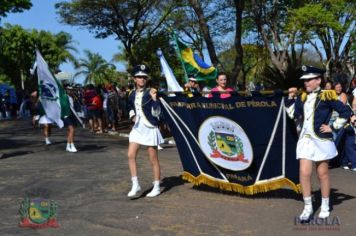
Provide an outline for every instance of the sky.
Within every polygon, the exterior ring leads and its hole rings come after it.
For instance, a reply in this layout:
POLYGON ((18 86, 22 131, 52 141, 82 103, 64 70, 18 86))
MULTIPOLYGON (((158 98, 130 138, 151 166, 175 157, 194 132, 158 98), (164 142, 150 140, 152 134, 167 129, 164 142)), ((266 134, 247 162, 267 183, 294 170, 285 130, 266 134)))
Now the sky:
MULTIPOLYGON (((66 25, 59 22, 59 15, 56 14, 55 3, 62 1, 60 0, 31 0, 33 7, 21 13, 9 13, 6 18, 2 18, 1 24, 9 23, 13 25, 17 24, 21 26, 25 29, 33 29, 50 31, 51 33, 55 34, 63 31, 71 34, 74 42, 72 45, 78 50, 78 53, 72 52, 75 57, 79 59, 84 57, 83 50, 88 49, 93 52, 101 55, 106 61, 110 61, 115 53, 119 52, 118 48, 120 44, 119 40, 115 40, 113 36, 105 39, 96 39, 87 29, 83 28, 66 25)), ((61 70, 65 72, 75 73, 75 69, 71 63, 63 63, 60 67, 61 70)), ((120 64, 115 64, 118 71, 125 71, 124 65, 120 64)), ((81 82, 82 78, 77 78, 75 82, 81 82)))

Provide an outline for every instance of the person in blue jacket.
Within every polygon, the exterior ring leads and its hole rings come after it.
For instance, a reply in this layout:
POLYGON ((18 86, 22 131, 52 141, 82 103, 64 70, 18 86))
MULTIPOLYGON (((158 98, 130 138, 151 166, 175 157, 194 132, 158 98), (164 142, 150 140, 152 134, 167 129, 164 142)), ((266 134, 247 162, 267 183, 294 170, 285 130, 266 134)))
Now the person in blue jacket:
POLYGON ((163 144, 163 138, 158 128, 159 122, 159 118, 161 111, 160 103, 157 97, 157 90, 153 88, 147 88, 146 85, 148 77, 148 67, 145 65, 137 65, 133 71, 133 77, 136 87, 129 95, 128 99, 129 117, 134 123, 134 125, 129 135, 128 160, 132 183, 132 187, 127 197, 134 197, 141 189, 138 181, 136 159, 137 153, 141 145, 146 146, 153 170, 153 175, 154 179, 153 184, 153 189, 145 196, 150 197, 154 197, 160 194, 160 168, 157 149, 158 145, 163 144))
POLYGON ((308 220, 313 216, 313 211, 311 193, 311 178, 313 163, 315 163, 317 175, 320 185, 322 198, 321 203, 321 209, 318 218, 328 218, 330 213, 329 206, 330 184, 328 169, 328 160, 334 158, 338 153, 332 138, 332 131, 337 130, 344 126, 350 116, 351 112, 343 103, 339 101, 334 90, 321 90, 320 86, 324 71, 318 68, 307 66, 302 66, 303 74, 300 79, 303 80, 306 91, 297 96, 297 88, 289 88, 289 97, 286 101, 287 112, 290 117, 294 119, 299 119, 303 121, 297 146, 296 155, 299 160, 300 166, 300 180, 304 202, 304 209, 299 217, 303 222, 308 220), (333 109, 339 113, 339 117, 330 125, 328 125, 333 109))

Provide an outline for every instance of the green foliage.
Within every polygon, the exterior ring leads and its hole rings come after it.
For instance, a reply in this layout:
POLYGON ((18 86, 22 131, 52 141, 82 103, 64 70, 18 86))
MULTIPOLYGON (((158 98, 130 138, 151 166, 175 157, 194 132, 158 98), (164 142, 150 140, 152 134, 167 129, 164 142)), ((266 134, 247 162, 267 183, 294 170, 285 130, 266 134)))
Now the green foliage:
POLYGON ((1 21, 1 17, 6 17, 9 12, 13 13, 22 12, 31 8, 32 6, 31 0, 0 0, 0 19, 1 21))
POLYGON ((114 79, 115 75, 115 67, 114 65, 109 63, 104 59, 97 53, 93 53, 89 50, 84 50, 84 51, 86 58, 79 59, 77 66, 79 70, 74 76, 83 75, 85 76, 84 84, 96 84, 94 85, 104 84, 110 82, 114 79))
MULTIPOLYGON (((154 85, 156 85, 165 80, 164 78, 161 78, 160 67, 160 63, 157 55, 157 51, 160 47, 168 63, 174 72, 176 77, 178 81, 183 81, 184 76, 184 72, 178 59, 173 45, 170 44, 170 36, 169 32, 161 32, 155 35, 151 35, 148 37, 141 37, 137 43, 137 44, 132 47, 132 55, 138 63, 139 64, 146 64, 150 69, 150 76, 154 85)), ((128 56, 127 52, 120 54, 116 54, 114 57, 116 61, 127 61, 129 56, 128 56)), ((131 73, 134 65, 129 65, 127 70, 131 73)))
POLYGON ((11 82, 10 78, 6 75, 1 73, 0 71, 0 83, 4 83, 8 84, 13 85, 11 82))
MULTIPOLYGON (((244 59, 243 70, 246 81, 263 82, 264 78, 261 76, 263 71, 269 64, 269 58, 267 50, 263 47, 252 44, 246 44, 242 45, 244 53, 244 59)), ((220 54, 219 55, 220 60, 228 74, 230 77, 230 73, 233 69, 234 65, 234 60, 236 56, 236 51, 234 47, 230 45, 230 48, 220 54)), ((241 81, 245 78, 240 78, 241 81)))
POLYGON ((321 0, 317 1, 314 1, 299 8, 290 11, 290 16, 289 21, 285 29, 289 31, 297 32, 302 42, 307 42, 311 43, 321 56, 322 54, 316 46, 314 40, 320 40, 323 46, 321 50, 323 50, 326 57, 326 61, 330 61, 330 65, 328 64, 327 69, 331 71, 337 66, 345 64, 348 56, 353 53, 352 50, 352 41, 355 36, 356 2, 352 0, 321 0))
POLYGON ((47 31, 41 31, 33 30, 29 31, 22 28, 22 26, 6 24, 4 28, 1 29, 0 40, 0 71, 8 77, 13 85, 17 88, 21 88, 21 82, 23 78, 25 83, 25 88, 31 89, 37 86, 37 80, 30 75, 29 71, 35 60, 35 48, 38 48, 48 64, 53 71, 57 71, 60 64, 67 60, 75 60, 69 50, 73 49, 71 46, 72 41, 71 36, 67 33, 61 32, 57 34, 53 34, 47 31))
POLYGON ((55 5, 57 12, 60 16, 63 23, 75 26, 80 26, 88 28, 96 37, 103 38, 113 35, 122 42, 126 54, 126 58, 131 66, 139 63, 132 51, 132 47, 138 47, 142 37, 150 37, 158 32, 161 28, 163 22, 172 10, 174 1, 165 1, 153 0, 149 1, 135 0, 97 1, 85 0, 68 2, 64 1, 60 2, 55 5))

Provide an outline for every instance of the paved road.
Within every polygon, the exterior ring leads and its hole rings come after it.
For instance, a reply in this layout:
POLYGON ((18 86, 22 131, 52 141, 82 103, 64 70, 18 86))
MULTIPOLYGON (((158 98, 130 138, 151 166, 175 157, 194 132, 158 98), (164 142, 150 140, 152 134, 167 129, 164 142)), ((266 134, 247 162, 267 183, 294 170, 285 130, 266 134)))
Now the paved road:
MULTIPOLYGON (((152 175, 148 158, 144 150, 140 152, 138 160, 139 166, 139 178, 144 191, 140 197, 133 199, 127 198, 130 180, 127 165, 126 154, 128 138, 103 134, 92 134, 84 129, 78 129, 76 134, 78 153, 65 153, 65 130, 54 129, 52 139, 53 145, 45 146, 41 131, 30 127, 29 121, 0 121, 0 183, 0 235, 114 235, 299 235, 303 234, 314 235, 330 234, 353 235, 356 230, 356 173, 339 169, 331 169, 333 210, 330 217, 335 223, 330 226, 320 225, 308 226, 295 224, 295 217, 302 209, 301 197, 290 190, 280 190, 252 197, 246 197, 236 194, 228 193, 202 186, 196 187, 181 180, 182 169, 175 146, 167 146, 159 152, 162 169, 162 180, 163 192, 159 197, 151 199, 143 197, 151 188, 152 175), (19 206, 25 196, 38 196, 55 200, 58 204, 58 219, 60 227, 56 229, 43 229, 35 230, 19 228, 19 206)), ((321 195, 315 191, 316 201, 321 195)))

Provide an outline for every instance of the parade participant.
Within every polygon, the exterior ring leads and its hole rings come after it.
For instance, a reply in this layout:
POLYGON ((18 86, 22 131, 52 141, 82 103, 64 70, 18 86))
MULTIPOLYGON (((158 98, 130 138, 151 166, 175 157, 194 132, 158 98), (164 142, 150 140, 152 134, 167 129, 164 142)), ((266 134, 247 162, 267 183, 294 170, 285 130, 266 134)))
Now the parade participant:
POLYGON ((37 89, 30 94, 30 101, 31 105, 30 112, 32 119, 32 125, 34 129, 36 126, 36 124, 40 117, 39 99, 38 93, 37 89))
POLYGON ((64 116, 63 118, 64 126, 68 128, 67 135, 67 140, 66 151, 74 153, 78 151, 77 150, 74 144, 74 134, 75 128, 74 128, 77 122, 81 124, 83 124, 83 123, 76 112, 74 108, 74 102, 73 100, 74 92, 71 87, 67 86, 66 85, 67 96, 69 104, 69 108, 68 106, 63 106, 66 111, 63 111, 64 116))
MULTIPOLYGON (((233 90, 232 88, 228 87, 227 86, 227 77, 226 73, 222 72, 219 72, 216 80, 217 86, 211 89, 211 92, 232 92, 233 90)), ((221 93, 220 96, 220 98, 226 98, 231 97, 231 94, 229 93, 221 93)), ((209 99, 210 98, 214 96, 211 94, 208 95, 209 99)))
POLYGON ((345 136, 344 147, 343 157, 342 158, 341 165, 343 169, 348 170, 356 171, 356 114, 353 114, 350 119, 350 123, 345 126, 344 129, 345 136))
POLYGON ((95 104, 93 104, 93 100, 97 93, 95 89, 94 85, 90 84, 88 85, 87 85, 84 91, 83 102, 85 104, 86 114, 89 121, 89 127, 91 132, 95 132, 96 123, 96 119, 95 118, 97 113, 96 110, 97 110, 95 104))
POLYGON ((46 115, 47 114, 42 114, 42 115, 39 120, 39 125, 43 125, 43 132, 45 139, 45 143, 46 145, 50 145, 51 143, 50 139, 49 139, 51 135, 52 124, 55 122, 46 115))
POLYGON ((157 146, 163 143, 163 139, 158 127, 159 120, 158 119, 161 111, 159 102, 157 96, 157 90, 152 88, 146 88, 146 86, 148 75, 148 68, 144 65, 137 65, 133 71, 133 76, 136 88, 131 92, 128 99, 129 107, 129 117, 135 123, 129 135, 128 162, 131 175, 132 185, 131 191, 128 193, 128 197, 134 197, 141 189, 138 181, 136 159, 138 151, 141 145, 147 146, 148 153, 152 167, 154 176, 153 189, 145 196, 150 197, 154 197, 160 194, 160 167, 158 157, 157 146))
POLYGON ((188 97, 193 97, 193 94, 196 94, 200 92, 200 89, 199 84, 197 80, 194 76, 195 75, 188 75, 188 81, 184 86, 184 91, 189 92, 191 93, 188 93, 188 97))
POLYGON ((328 79, 325 83, 325 85, 323 89, 326 90, 332 90, 333 88, 333 83, 329 80, 328 79))
POLYGON ((299 218, 303 221, 309 220, 313 213, 311 193, 311 176, 314 161, 316 166, 316 170, 320 185, 322 198, 321 203, 321 210, 319 214, 319 218, 326 218, 330 215, 329 207, 330 184, 328 170, 328 161, 337 155, 337 151, 334 143, 332 140, 332 129, 341 129, 350 116, 350 110, 341 102, 337 98, 335 91, 331 90, 321 90, 320 87, 324 71, 314 67, 302 66, 303 75, 299 78, 303 80, 306 91, 301 94, 301 96, 297 96, 297 88, 289 88, 289 98, 286 102, 287 110, 288 114, 291 118, 304 120, 297 146, 297 158, 300 164, 300 180, 304 202, 304 208, 299 218), (339 116, 330 127, 328 123, 333 109, 339 112, 339 116))
MULTIPOLYGON (((333 87, 336 93, 338 100, 342 102, 343 104, 348 105, 347 102, 347 97, 346 93, 343 92, 342 84, 339 82, 335 82, 333 85, 333 87)), ((336 119, 339 115, 337 111, 334 110, 332 113, 331 117, 329 121, 329 125, 331 125, 336 119)), ((335 142, 337 146, 339 141, 338 139, 338 135, 339 137, 340 130, 333 130, 333 139, 335 142)))

